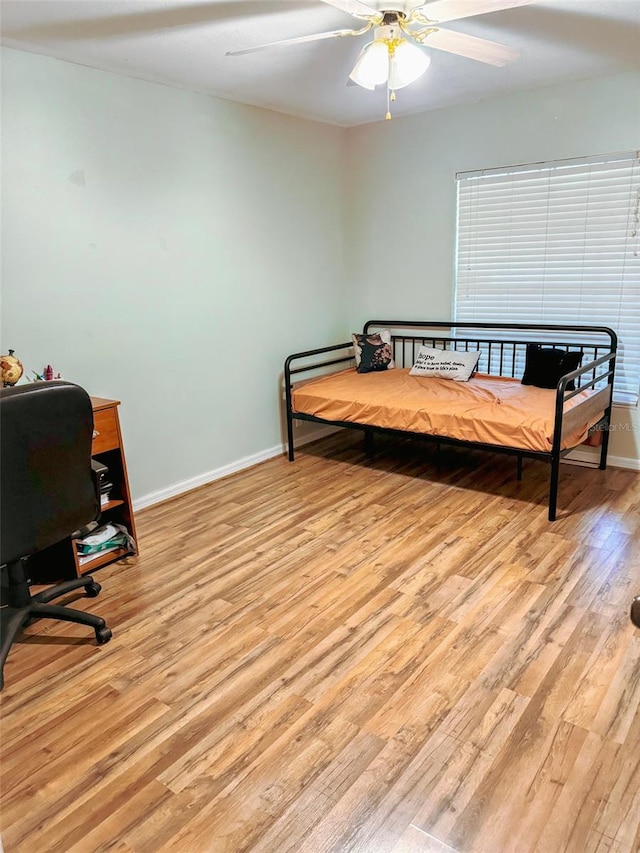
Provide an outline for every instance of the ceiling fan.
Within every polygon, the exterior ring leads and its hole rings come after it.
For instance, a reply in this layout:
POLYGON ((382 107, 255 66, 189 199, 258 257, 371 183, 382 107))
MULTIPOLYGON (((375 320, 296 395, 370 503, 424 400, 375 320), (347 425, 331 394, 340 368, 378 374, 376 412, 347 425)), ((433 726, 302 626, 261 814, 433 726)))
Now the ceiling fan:
POLYGON ((390 102, 395 100, 395 92, 418 79, 427 69, 430 63, 430 55, 420 48, 425 46, 455 54, 488 64, 501 67, 515 60, 519 55, 517 51, 505 45, 452 30, 441 29, 439 24, 530 4, 536 0, 442 0, 393 2, 386 0, 375 4, 384 8, 378 9, 361 0, 321 0, 326 4, 337 8, 364 22, 361 27, 354 29, 343 29, 286 39, 228 52, 229 57, 280 47, 330 39, 363 35, 373 29, 375 38, 363 47, 349 76, 348 85, 355 84, 372 91, 379 85, 386 84, 387 98, 386 120, 391 118, 390 102))

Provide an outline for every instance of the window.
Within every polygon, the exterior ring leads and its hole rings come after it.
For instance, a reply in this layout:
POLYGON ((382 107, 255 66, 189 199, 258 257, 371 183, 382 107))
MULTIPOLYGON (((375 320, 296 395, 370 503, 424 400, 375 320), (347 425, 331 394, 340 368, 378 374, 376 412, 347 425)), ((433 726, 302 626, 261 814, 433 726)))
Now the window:
POLYGON ((607 325, 619 334, 614 400, 637 403, 640 383, 640 155, 635 152, 458 174, 458 221, 456 271, 455 318, 460 321, 502 321, 607 325))

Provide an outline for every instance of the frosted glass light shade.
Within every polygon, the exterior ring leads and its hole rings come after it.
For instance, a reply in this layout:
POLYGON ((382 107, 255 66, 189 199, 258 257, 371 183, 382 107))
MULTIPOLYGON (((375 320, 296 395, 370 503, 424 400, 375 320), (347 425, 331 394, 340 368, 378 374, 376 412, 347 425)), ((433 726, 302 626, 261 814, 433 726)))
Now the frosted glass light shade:
POLYGON ((400 89, 412 83, 425 73, 430 64, 430 57, 417 46, 406 41, 397 47, 395 52, 390 61, 389 82, 389 88, 393 90, 400 89))
POLYGON ((380 41, 375 41, 368 44, 363 48, 349 77, 357 84, 372 91, 378 85, 386 82, 389 72, 389 57, 387 45, 380 41))
POLYGON ((349 76, 352 81, 366 89, 373 90, 378 85, 386 83, 389 78, 389 85, 392 90, 403 88, 418 79, 427 69, 430 63, 430 57, 417 46, 406 41, 402 41, 395 49, 394 53, 390 56, 387 44, 381 40, 376 40, 368 44, 362 49, 354 67, 349 76))

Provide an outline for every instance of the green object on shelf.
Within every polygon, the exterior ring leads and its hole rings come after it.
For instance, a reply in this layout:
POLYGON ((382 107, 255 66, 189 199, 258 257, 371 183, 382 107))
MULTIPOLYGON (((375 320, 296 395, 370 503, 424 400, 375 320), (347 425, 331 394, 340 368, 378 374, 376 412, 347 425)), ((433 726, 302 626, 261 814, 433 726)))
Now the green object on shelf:
POLYGON ((84 538, 75 540, 76 547, 78 554, 83 556, 97 554, 103 551, 110 550, 121 547, 130 550, 135 549, 135 544, 133 539, 124 525, 118 524, 111 523, 101 526, 84 538))

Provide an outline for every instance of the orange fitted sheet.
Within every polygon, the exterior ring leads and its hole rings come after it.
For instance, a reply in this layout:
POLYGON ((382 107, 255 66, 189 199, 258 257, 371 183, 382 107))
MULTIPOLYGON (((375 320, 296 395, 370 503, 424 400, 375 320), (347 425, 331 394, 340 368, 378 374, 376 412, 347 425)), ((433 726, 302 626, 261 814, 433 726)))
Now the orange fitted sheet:
MULTIPOLYGON (((293 411, 312 415, 330 421, 340 421, 453 438, 460 440, 544 452, 551 451, 556 391, 523 385, 518 379, 477 374, 467 382, 409 375, 408 368, 361 374, 351 369, 301 383, 293 389, 293 411)), ((588 429, 602 417, 604 411, 564 440, 563 448, 577 446, 587 437, 588 429)), ((572 408, 593 392, 587 390, 565 402, 565 411, 572 408)))

